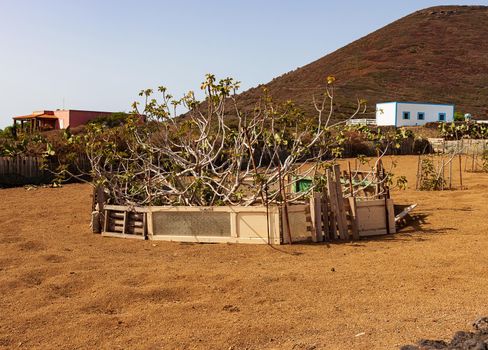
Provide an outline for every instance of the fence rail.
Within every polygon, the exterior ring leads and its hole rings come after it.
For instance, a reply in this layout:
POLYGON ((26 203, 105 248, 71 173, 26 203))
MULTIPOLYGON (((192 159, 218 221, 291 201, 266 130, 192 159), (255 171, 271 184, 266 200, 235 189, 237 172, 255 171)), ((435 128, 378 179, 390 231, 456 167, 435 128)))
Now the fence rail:
POLYGON ((350 119, 346 121, 346 125, 376 125, 376 119, 368 118, 359 118, 357 119, 350 119))

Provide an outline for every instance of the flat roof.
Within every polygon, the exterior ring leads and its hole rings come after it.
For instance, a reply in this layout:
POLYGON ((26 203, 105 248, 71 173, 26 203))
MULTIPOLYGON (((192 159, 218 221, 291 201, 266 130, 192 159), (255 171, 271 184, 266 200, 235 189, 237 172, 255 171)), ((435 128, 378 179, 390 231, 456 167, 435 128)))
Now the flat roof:
POLYGON ((72 111, 75 112, 82 112, 100 114, 112 114, 117 112, 97 111, 84 110, 68 109, 58 109, 54 111, 50 110, 46 110, 34 111, 33 113, 26 115, 16 116, 12 118, 15 120, 23 120, 36 118, 45 119, 59 119, 59 117, 55 116, 55 112, 59 111, 68 112, 72 111))
POLYGON ((32 114, 28 115, 20 116, 13 117, 14 120, 18 120, 33 119, 37 118, 42 119, 59 119, 59 118, 53 115, 47 114, 32 114))
MULTIPOLYGON (((117 113, 119 112, 103 111, 98 111, 88 110, 70 109, 58 109, 55 111, 69 111, 82 112, 99 113, 109 113, 114 114, 112 113, 117 113)), ((122 113, 124 113, 123 111, 122 113)))
POLYGON ((450 106, 454 106, 454 104, 441 103, 425 102, 420 102, 402 101, 390 101, 386 102, 378 102, 377 105, 380 104, 396 103, 400 104, 411 104, 428 105, 433 105, 450 106))

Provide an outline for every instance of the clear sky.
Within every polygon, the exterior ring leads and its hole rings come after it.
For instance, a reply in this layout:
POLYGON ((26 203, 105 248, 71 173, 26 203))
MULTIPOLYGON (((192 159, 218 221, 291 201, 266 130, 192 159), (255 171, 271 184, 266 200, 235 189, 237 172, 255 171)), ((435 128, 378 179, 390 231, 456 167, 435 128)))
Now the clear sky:
MULTIPOLYGON (((405 0, 322 0, 200 0, 173 1, 127 0, 0 0, 0 128, 10 124, 12 116, 26 114, 34 110, 64 108, 80 109, 110 111, 127 111, 141 89, 165 85, 177 96, 188 90, 197 90, 205 74, 211 72, 221 77, 230 76, 242 81, 242 90, 270 80, 274 77, 313 61, 397 19, 422 8, 445 4, 469 5, 474 3, 465 1, 405 0)), ((476 0, 477 4, 488 5, 488 0, 476 0)))

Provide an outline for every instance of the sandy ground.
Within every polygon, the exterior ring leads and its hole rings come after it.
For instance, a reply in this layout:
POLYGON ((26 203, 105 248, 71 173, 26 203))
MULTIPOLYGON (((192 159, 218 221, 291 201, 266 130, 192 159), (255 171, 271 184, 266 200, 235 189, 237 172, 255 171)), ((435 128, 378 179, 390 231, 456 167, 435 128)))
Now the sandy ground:
MULTIPOLYGON (((467 191, 419 192, 411 190, 393 193, 399 204, 420 203, 416 213, 418 222, 387 238, 332 245, 299 245, 274 247, 257 245, 189 244, 111 239, 91 234, 89 226, 90 186, 77 184, 56 188, 42 188, 28 191, 22 188, 0 190, 0 348, 55 349, 309 349, 393 349, 421 338, 448 338, 458 329, 470 329, 469 322, 482 315, 488 315, 488 174, 464 174, 467 191)), ((395 173, 408 175, 411 186, 414 182, 416 157, 396 157, 400 161, 395 173)))

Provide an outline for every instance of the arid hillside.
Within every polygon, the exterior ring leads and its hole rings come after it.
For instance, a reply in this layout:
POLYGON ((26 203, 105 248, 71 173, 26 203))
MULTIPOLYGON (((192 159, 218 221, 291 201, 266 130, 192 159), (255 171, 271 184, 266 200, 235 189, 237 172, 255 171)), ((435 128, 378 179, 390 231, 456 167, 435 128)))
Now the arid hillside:
MULTIPOLYGON (((488 6, 443 6, 420 10, 390 24, 346 46, 307 65, 276 78, 264 85, 248 90, 240 96, 242 105, 249 109, 252 108, 266 86, 275 100, 284 101, 290 99, 295 101, 306 111, 313 112, 312 95, 324 90, 327 75, 334 75, 337 79, 336 100, 338 114, 348 114, 358 98, 366 99, 368 103, 368 111, 372 117, 377 102, 392 100, 417 101, 425 101, 443 103, 455 103, 457 111, 464 113, 471 113, 477 117, 488 117, 488 34, 488 6)), ((324 25, 324 39, 333 34, 324 25)))

